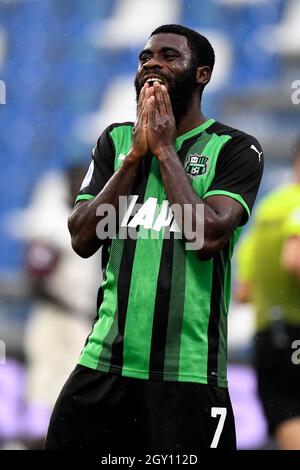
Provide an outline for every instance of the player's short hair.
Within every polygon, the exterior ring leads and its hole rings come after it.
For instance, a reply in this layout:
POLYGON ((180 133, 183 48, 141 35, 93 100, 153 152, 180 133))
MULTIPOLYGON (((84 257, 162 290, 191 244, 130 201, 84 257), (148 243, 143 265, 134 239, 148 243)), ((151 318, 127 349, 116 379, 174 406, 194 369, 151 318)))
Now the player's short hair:
POLYGON ((192 53, 192 59, 196 66, 209 66, 212 72, 214 66, 215 60, 215 55, 214 50, 211 44, 206 37, 195 31, 191 29, 181 25, 175 24, 166 24, 168 25, 163 25, 157 28, 151 33, 150 37, 157 34, 166 33, 170 33, 185 36, 187 39, 188 44, 192 53))

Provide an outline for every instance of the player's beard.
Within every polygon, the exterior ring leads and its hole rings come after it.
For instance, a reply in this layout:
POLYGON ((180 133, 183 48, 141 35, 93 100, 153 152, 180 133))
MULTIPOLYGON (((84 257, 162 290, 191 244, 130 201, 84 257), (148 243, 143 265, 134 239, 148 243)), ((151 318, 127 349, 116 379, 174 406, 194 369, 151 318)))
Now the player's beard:
MULTIPOLYGON (((191 104, 194 94, 196 91, 198 86, 196 82, 196 74, 197 66, 192 65, 189 69, 176 78, 173 83, 168 83, 168 91, 170 98, 173 110, 174 117, 177 125, 178 126, 181 120, 186 114, 191 104)), ((140 85, 136 76, 134 83, 136 92, 136 100, 138 101, 141 89, 140 85)))

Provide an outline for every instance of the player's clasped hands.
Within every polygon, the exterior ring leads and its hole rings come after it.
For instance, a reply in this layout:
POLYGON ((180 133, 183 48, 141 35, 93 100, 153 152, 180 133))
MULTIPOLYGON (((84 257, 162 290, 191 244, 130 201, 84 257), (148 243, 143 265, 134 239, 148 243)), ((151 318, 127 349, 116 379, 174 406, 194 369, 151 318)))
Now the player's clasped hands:
POLYGON ((169 94, 166 87, 155 81, 151 88, 147 82, 142 88, 139 99, 137 109, 137 118, 134 126, 133 137, 133 147, 141 156, 146 154, 148 150, 159 159, 165 148, 174 145, 177 133, 175 120, 169 94))

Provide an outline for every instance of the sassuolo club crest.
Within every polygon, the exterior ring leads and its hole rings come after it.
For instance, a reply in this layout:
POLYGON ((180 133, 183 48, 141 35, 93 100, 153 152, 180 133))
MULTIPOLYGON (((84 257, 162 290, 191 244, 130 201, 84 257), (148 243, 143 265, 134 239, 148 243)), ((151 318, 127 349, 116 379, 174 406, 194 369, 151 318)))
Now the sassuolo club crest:
POLYGON ((185 172, 191 176, 197 176, 205 174, 207 170, 207 164, 209 157, 201 155, 194 154, 188 156, 187 161, 185 165, 185 172))

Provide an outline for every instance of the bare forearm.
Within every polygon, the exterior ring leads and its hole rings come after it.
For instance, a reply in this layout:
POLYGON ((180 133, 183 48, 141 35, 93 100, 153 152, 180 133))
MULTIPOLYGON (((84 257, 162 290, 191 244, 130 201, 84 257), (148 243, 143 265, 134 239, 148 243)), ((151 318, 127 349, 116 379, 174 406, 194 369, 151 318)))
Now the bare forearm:
POLYGON ((93 200, 76 205, 69 218, 68 225, 72 240, 72 245, 75 251, 82 257, 88 257, 97 251, 104 241, 97 237, 96 228, 101 218, 97 213, 97 209, 104 204, 108 204, 114 207, 117 213, 119 205, 119 197, 128 195, 132 188, 139 162, 137 159, 133 159, 131 154, 128 155, 121 166, 113 175, 100 193, 93 200))

